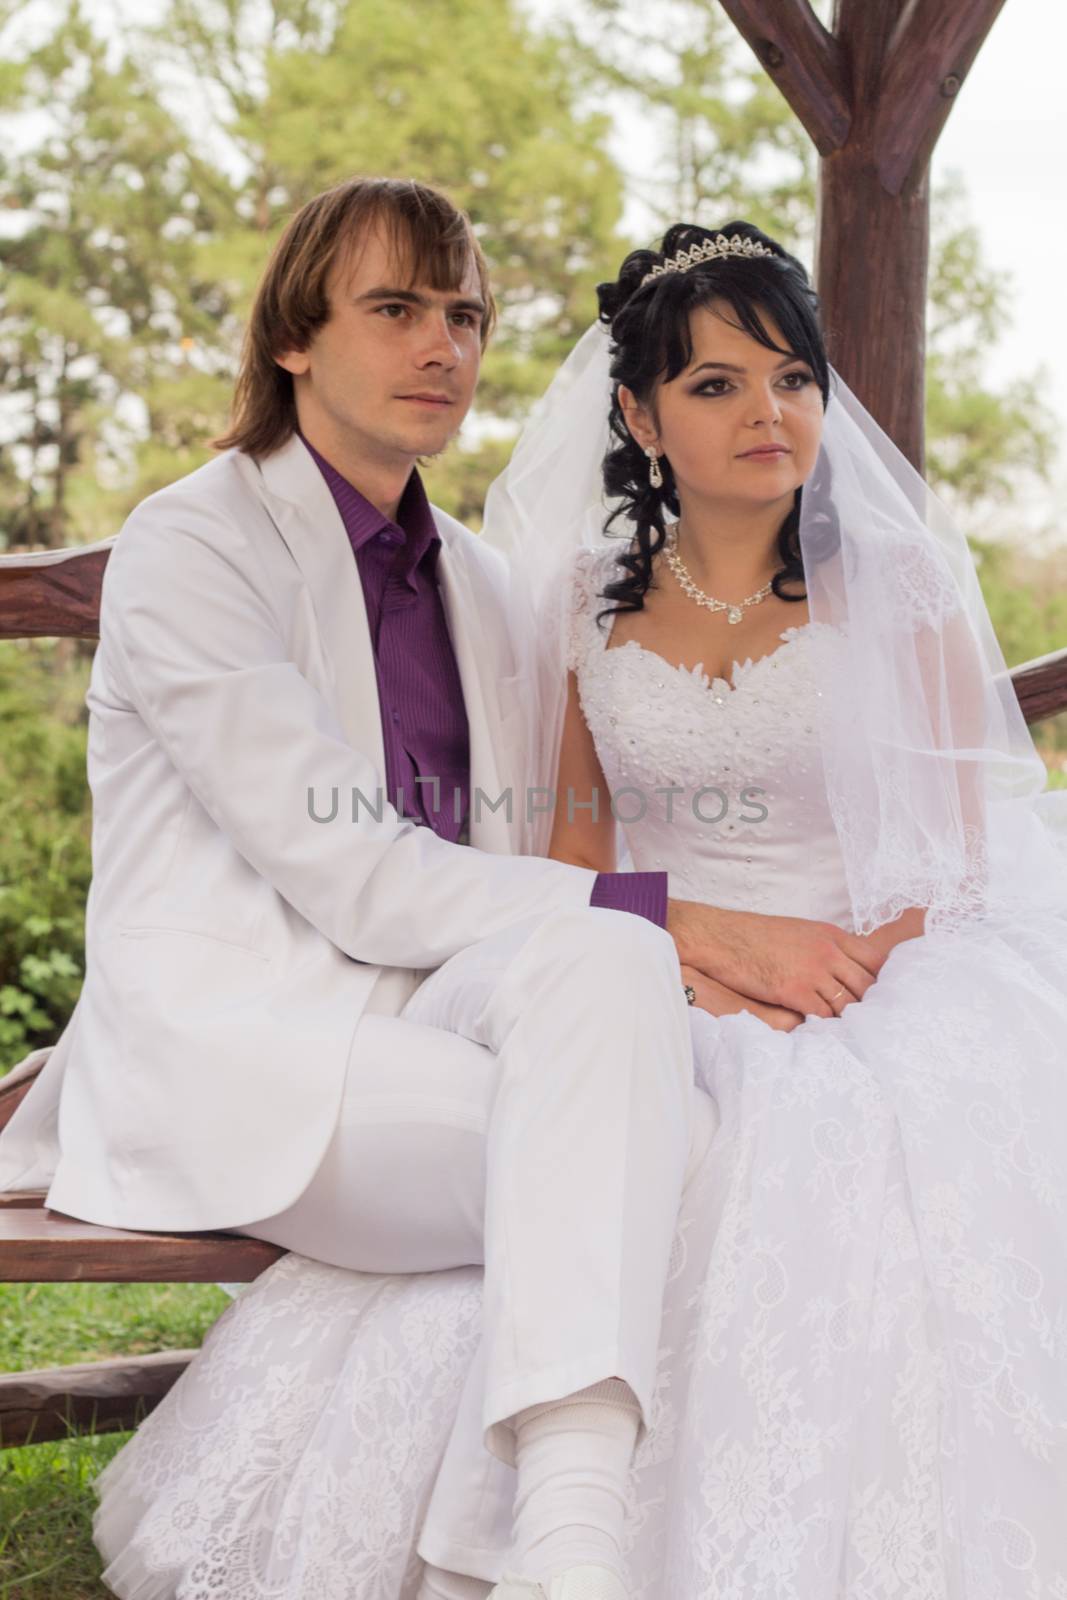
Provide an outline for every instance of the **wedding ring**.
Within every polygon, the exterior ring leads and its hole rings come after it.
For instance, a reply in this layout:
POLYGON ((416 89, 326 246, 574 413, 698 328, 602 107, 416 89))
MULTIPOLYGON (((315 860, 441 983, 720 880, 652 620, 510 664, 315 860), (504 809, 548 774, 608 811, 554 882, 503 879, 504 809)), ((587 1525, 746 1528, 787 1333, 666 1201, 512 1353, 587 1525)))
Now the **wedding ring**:
POLYGON ((846 993, 846 989, 843 987, 829 999, 831 1004, 842 995, 846 993))
POLYGON ((692 1006, 696 1003, 696 995, 695 990, 691 985, 685 984, 683 987, 688 1004, 692 1006))

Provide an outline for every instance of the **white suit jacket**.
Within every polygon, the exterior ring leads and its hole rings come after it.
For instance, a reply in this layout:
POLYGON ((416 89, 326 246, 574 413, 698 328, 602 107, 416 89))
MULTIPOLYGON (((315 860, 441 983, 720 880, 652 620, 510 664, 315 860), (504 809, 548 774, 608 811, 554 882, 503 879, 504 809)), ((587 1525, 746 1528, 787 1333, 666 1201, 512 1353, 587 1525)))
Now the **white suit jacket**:
POLYGON ((333 1132, 355 1029, 374 989, 374 1010, 398 1014, 423 975, 463 948, 523 918, 589 902, 594 872, 520 854, 523 795, 515 794, 512 813, 474 804, 478 786, 492 802, 521 777, 522 709, 504 559, 456 522, 434 510, 442 545, 437 570, 470 723, 471 845, 452 844, 400 817, 387 800, 379 701, 365 606, 356 562, 332 494, 297 437, 260 464, 233 450, 140 504, 115 542, 104 577, 98 647, 87 694, 94 875, 87 910, 87 975, 75 1013, 41 1073, 0 1138, 0 1189, 47 1185, 50 1206, 89 1221, 134 1228, 194 1230, 241 1224, 282 1210, 305 1189, 333 1132))

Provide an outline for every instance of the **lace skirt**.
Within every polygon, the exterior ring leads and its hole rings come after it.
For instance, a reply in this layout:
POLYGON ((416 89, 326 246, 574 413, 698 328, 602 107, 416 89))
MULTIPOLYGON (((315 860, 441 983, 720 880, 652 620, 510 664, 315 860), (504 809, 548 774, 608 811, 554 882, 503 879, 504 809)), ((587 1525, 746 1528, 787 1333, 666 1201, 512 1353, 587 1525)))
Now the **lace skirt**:
MULTIPOLYGON (((722 1125, 680 1212, 666 1295, 653 1423, 630 1472, 628 1542, 633 1600, 1067 1600, 1067 918, 1039 917, 1005 929, 930 936, 898 947, 863 1003, 781 1035, 752 1017, 693 1016, 695 1074, 718 1102, 722 1125)), ((100 1476, 94 1533, 113 1592, 133 1600, 414 1600, 422 1567, 417 1547, 480 1332, 480 1268, 401 1278, 356 1274, 288 1255, 242 1292, 217 1321, 187 1373, 100 1476)), ((459 1570, 499 1576, 507 1555, 505 1538, 459 1570)), ((496 1527, 507 1530, 511 1468, 479 1480, 474 1460, 470 1481, 491 1482, 501 1499, 496 1527)))

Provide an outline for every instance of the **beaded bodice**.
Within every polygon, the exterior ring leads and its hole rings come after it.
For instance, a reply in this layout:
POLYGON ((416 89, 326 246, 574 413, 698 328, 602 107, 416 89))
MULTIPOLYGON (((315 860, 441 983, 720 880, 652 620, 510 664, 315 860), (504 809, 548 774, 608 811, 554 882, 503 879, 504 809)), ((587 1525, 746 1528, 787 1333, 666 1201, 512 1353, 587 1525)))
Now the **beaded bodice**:
POLYGON ((809 623, 782 631, 780 647, 766 657, 734 663, 730 680, 708 676, 699 664, 691 670, 674 664, 633 640, 607 649, 611 619, 595 622, 604 586, 614 574, 615 551, 582 549, 576 558, 568 665, 576 672, 580 701, 636 870, 667 870, 671 895, 731 908, 824 919, 851 929, 850 901, 837 836, 827 800, 818 727, 822 675, 842 642, 839 630, 826 623, 809 623))

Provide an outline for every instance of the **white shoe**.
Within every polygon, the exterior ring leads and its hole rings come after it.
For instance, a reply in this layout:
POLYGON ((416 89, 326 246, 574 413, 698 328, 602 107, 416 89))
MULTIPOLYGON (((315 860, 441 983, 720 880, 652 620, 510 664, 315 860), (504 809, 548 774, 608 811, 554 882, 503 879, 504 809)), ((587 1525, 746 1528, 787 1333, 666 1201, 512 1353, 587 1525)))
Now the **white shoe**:
POLYGON ((497 1586, 492 1589, 488 1600, 629 1600, 624 1583, 614 1571, 600 1565, 583 1565, 570 1568, 550 1581, 547 1587, 540 1582, 506 1573, 497 1586))

